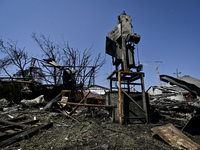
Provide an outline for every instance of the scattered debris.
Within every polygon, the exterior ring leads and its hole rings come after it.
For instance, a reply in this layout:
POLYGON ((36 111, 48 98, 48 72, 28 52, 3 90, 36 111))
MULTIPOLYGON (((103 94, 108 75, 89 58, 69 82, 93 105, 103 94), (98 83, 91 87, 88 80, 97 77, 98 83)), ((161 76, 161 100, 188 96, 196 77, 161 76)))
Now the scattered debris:
POLYGON ((2 99, 0 99, 0 108, 8 106, 9 102, 4 98, 2 99))
MULTIPOLYGON (((200 81, 196 80, 195 82, 197 83, 192 83, 187 81, 187 79, 185 82, 184 78, 179 78, 179 79, 171 77, 172 76, 162 75, 160 77, 162 81, 169 82, 172 84, 178 85, 178 86, 183 88, 187 90, 196 95, 200 96, 200 87, 197 85, 195 85, 200 83, 200 81)), ((190 77, 190 82, 191 80, 192 79, 194 79, 190 77)))
POLYGON ((49 102, 47 104, 43 109, 43 111, 48 110, 46 109, 51 109, 51 108, 53 105, 55 103, 60 99, 61 95, 61 93, 59 94, 49 102))
MULTIPOLYGON (((191 90, 187 89, 192 87, 196 86, 191 84, 193 83, 186 83, 186 82, 179 79, 175 79, 175 78, 164 75, 162 75, 160 80, 164 80, 163 79, 173 81, 173 85, 154 86, 149 88, 147 91, 148 95, 149 95, 149 99, 151 111, 150 116, 151 121, 155 121, 160 122, 162 121, 166 123, 172 123, 177 127, 178 127, 183 130, 193 117, 194 118, 200 116, 200 101, 197 96, 197 95, 194 94, 195 89, 191 90), (175 81, 180 83, 174 86, 175 81), (185 83, 187 86, 187 88, 185 87, 185 83), (181 86, 179 86, 180 84, 181 82, 181 86)), ((197 132, 198 129, 200 133, 200 129, 196 128, 196 132, 197 132)), ((187 132, 192 133, 192 129, 191 132, 188 129, 187 132)), ((194 127, 194 122, 193 125, 194 127)))
POLYGON ((12 106, 8 107, 4 107, 1 109, 5 112, 4 113, 14 112, 22 109, 22 105, 18 104, 13 104, 12 106))
POLYGON ((36 106, 44 102, 44 95, 40 95, 42 96, 36 97, 36 98, 31 100, 27 100, 25 99, 21 100, 21 104, 23 104, 23 105, 31 107, 36 106))
POLYGON ((153 86, 146 93, 144 87, 144 76, 141 63, 136 66, 134 58, 134 47, 140 40, 140 36, 132 32, 131 18, 124 11, 118 18, 118 22, 115 28, 110 32, 106 38, 106 53, 112 56, 112 61, 116 68, 107 79, 110 79, 110 89, 99 86, 94 84, 94 76, 98 70, 98 66, 102 66, 104 62, 97 66, 98 58, 94 66, 85 66, 88 62, 83 61, 84 65, 78 66, 61 66, 53 59, 49 59, 39 60, 33 57, 30 67, 30 74, 28 78, 22 78, 4 77, 0 78, 0 148, 8 146, 8 150, 17 147, 21 149, 50 149, 106 149, 163 149, 170 150, 174 148, 195 150, 200 148, 200 137, 191 136, 200 134, 200 80, 195 80, 189 76, 185 77, 175 78, 165 75, 161 75, 159 79, 166 82, 170 82, 170 85, 153 86), (43 128, 50 127, 54 124, 57 124, 53 128, 39 135, 32 136, 38 131, 43 128), (169 145, 152 137, 152 131, 164 140, 171 145, 169 145), (135 89, 135 85, 140 86, 141 92, 135 89), (190 133, 188 137, 180 131, 190 133), (27 116, 31 116, 31 120, 27 120, 27 116), (37 107, 45 104, 44 108, 37 107), (88 86, 84 87, 87 81, 88 86), (19 140, 22 145, 19 147, 19 140), (154 126, 150 131, 150 126, 154 126), (131 71, 135 68, 136 72, 131 71), (33 112, 32 109, 38 109, 33 112), (193 143, 192 138, 196 140, 193 143), (32 145, 31 148, 26 145, 32 145), (40 67, 44 67, 45 71, 40 67), (115 121, 121 124, 114 123, 115 121), (28 141, 22 139, 29 139, 28 141))

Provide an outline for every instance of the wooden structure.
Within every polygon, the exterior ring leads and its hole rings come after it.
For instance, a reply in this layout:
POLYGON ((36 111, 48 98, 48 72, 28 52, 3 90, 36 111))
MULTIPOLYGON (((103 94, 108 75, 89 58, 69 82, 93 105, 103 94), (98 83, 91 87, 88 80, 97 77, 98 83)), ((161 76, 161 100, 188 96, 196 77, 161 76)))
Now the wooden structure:
POLYGON ((144 73, 140 72, 122 71, 115 70, 107 79, 111 80, 110 81, 110 86, 111 92, 114 91, 118 90, 118 96, 119 100, 118 104, 119 118, 119 123, 122 124, 123 124, 123 120, 137 119, 142 120, 142 119, 146 121, 147 124, 148 122, 147 102, 147 101, 145 93, 144 80, 144 73), (133 92, 131 92, 131 88, 129 87, 132 85, 137 85, 141 86, 141 93, 133 92), (129 110, 136 114, 137 114, 137 112, 133 112, 138 110, 140 111, 142 115, 136 115, 133 117, 132 118, 129 114, 129 110), (141 99, 139 103, 133 97, 139 96, 137 95, 140 95, 141 99), (117 80, 118 84, 118 88, 114 85, 113 84, 114 80, 116 82, 117 80), (133 103, 134 107, 132 110, 129 109, 131 103, 131 106, 133 103), (136 83, 135 81, 137 81, 139 80, 141 81, 136 83), (123 93, 123 97, 122 99, 122 95, 123 93))

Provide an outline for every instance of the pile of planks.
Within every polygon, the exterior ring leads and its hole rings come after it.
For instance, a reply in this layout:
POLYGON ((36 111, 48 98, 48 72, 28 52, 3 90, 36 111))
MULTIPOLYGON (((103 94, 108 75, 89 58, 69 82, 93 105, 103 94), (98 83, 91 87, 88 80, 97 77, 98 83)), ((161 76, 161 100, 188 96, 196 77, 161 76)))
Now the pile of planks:
POLYGON ((40 125, 39 120, 29 120, 25 117, 19 117, 21 118, 17 118, 9 120, 0 120, 0 147, 4 147, 14 143, 20 141, 24 139, 28 139, 29 138, 39 131, 39 129, 42 129, 51 127, 54 124, 52 123, 41 124, 40 125))

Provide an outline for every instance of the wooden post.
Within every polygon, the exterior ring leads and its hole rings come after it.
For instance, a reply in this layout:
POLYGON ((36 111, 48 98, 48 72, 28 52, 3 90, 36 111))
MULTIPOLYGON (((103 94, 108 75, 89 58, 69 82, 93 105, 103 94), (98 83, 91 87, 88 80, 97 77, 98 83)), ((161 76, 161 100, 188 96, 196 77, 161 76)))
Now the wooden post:
POLYGON ((112 92, 112 77, 110 80, 110 89, 112 92))
POLYGON ((119 70, 118 75, 119 87, 118 91, 119 95, 119 122, 122 126, 122 95, 121 82, 121 73, 119 70))
POLYGON ((142 89, 142 94, 143 104, 143 108, 145 112, 145 115, 147 123, 149 123, 148 115, 147 108, 146 97, 144 83, 144 74, 141 74, 141 81, 142 87, 141 85, 142 89))

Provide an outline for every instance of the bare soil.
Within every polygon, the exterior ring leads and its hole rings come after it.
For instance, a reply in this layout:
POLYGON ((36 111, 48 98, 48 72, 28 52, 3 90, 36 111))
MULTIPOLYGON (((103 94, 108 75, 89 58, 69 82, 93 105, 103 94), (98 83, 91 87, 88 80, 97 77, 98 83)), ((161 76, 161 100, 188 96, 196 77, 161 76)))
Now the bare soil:
MULTIPOLYGON (((120 150, 168 150, 177 149, 172 147, 166 143, 161 139, 153 134, 153 133, 150 129, 157 124, 135 124, 121 125, 117 123, 112 123, 107 111, 103 109, 97 109, 92 113, 88 113, 88 109, 82 107, 77 113, 72 116, 78 120, 78 122, 72 119, 67 117, 59 112, 42 112, 34 113, 35 110, 25 110, 22 112, 15 112, 3 114, 0 114, 0 119, 5 120, 10 119, 8 116, 9 114, 15 117, 19 117, 26 116, 31 119, 35 117, 40 120, 41 123, 53 122, 53 127, 46 129, 41 129, 38 133, 33 136, 23 140, 15 143, 9 146, 2 148, 2 150, 54 150, 115 150, 113 149, 120 150)), ((194 136, 187 134, 187 136, 200 145, 200 136, 194 136)))

